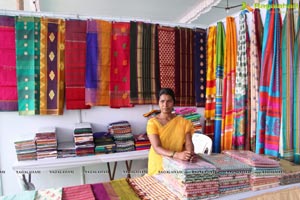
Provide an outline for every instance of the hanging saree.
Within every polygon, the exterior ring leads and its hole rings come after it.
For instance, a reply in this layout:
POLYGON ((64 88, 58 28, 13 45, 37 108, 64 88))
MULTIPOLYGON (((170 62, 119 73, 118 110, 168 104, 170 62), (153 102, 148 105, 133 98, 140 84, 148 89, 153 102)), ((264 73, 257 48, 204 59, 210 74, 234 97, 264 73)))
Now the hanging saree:
POLYGON ((97 101, 96 105, 101 105, 108 106, 110 102, 109 86, 110 82, 110 78, 111 56, 110 58, 111 50, 111 39, 112 23, 107 21, 101 20, 96 20, 97 24, 98 48, 99 52, 98 59, 98 76, 99 80, 97 88, 97 101))
POLYGON ((113 108, 128 107, 132 107, 132 104, 130 104, 130 45, 130 23, 126 22, 112 22, 111 56, 111 60, 110 81, 110 107, 113 108))
POLYGON ((35 69, 39 64, 39 57, 35 56, 35 48, 38 47, 40 41, 38 40, 39 36, 39 27, 38 23, 39 19, 32 17, 22 17, 20 16, 16 18, 15 26, 16 34, 16 61, 17 77, 18 99, 18 109, 20 115, 31 115, 38 114, 39 110, 38 103, 40 100, 36 94, 39 94, 40 81, 36 77, 40 75, 35 73, 40 69, 35 69))
POLYGON ((228 150, 232 149, 232 142, 234 130, 234 105, 235 83, 235 75, 237 55, 237 50, 236 25, 233 17, 226 17, 226 43, 224 59, 224 81, 223 90, 222 115, 222 122, 221 145, 221 150, 228 150))
POLYGON ((232 138, 232 149, 243 150, 245 149, 247 133, 247 109, 248 87, 247 66, 248 62, 247 53, 247 35, 248 31, 247 24, 247 18, 245 13, 241 13, 239 16, 239 26, 238 49, 237 55, 236 78, 235 82, 234 105, 234 110, 235 114, 234 121, 234 130, 232 138))
MULTIPOLYGON (((300 119, 299 115, 300 111, 300 97, 299 99, 300 91, 300 61, 299 57, 300 37, 300 15, 298 14, 297 28, 295 29, 297 30, 295 39, 294 50, 293 71, 294 79, 293 77, 294 82, 294 86, 293 107, 293 138, 294 158, 294 163, 300 164, 300 123, 299 119, 300 119)), ((298 13, 300 13, 300 5, 299 3, 299 8, 298 13)))
POLYGON ((208 30, 208 36, 206 50, 208 51, 206 52, 207 58, 207 65, 206 86, 206 99, 204 115, 205 119, 204 133, 207 135, 214 141, 214 128, 215 110, 216 104, 215 100, 216 96, 216 43, 217 27, 215 26, 211 26, 208 30))
POLYGON ((194 77, 193 54, 193 31, 188 28, 177 28, 175 31, 175 91, 175 95, 176 105, 181 106, 195 106, 195 100, 194 77))
MULTIPOLYGON (((262 50, 261 71, 259 93, 259 106, 257 123, 256 142, 256 153, 274 156, 279 156, 279 141, 281 118, 281 71, 280 52, 281 18, 278 8, 272 8, 267 10, 266 18, 265 22, 263 39, 262 50)), ((278 2, 275 0, 269 0, 268 4, 271 6, 278 2)))
POLYGON ((86 55, 86 21, 80 20, 66 20, 65 41, 65 81, 66 103, 66 109, 87 109, 91 107, 85 104, 85 77, 86 55))
POLYGON ((61 19, 53 19, 41 18, 41 32, 40 55, 40 114, 43 115, 49 114, 56 115, 62 115, 64 106, 64 82, 65 78, 64 73, 64 53, 65 31, 65 21, 61 19))
POLYGON ((156 89, 156 85, 158 80, 155 75, 156 60, 155 57, 156 40, 155 36, 156 32, 156 25, 147 23, 139 22, 131 22, 130 31, 130 43, 131 41, 130 50, 130 81, 130 102, 134 104, 157 104, 156 89))
POLYGON ((158 26, 158 40, 159 62, 159 70, 160 84, 161 88, 171 88, 174 92, 175 90, 175 29, 171 27, 164 27, 158 26))
POLYGON ((86 61, 85 88, 85 103, 86 105, 95 106, 97 101, 98 82, 99 80, 98 76, 99 72, 98 73, 99 53, 98 55, 99 49, 98 42, 97 25, 96 20, 87 20, 87 24, 86 43, 87 47, 86 48, 86 61))
POLYGON ((218 22, 217 24, 216 49, 216 94, 215 103, 216 101, 215 112, 214 131, 213 150, 211 150, 215 153, 220 153, 221 151, 221 141, 222 121, 222 105, 223 98, 222 96, 223 92, 223 88, 224 66, 224 62, 225 42, 226 42, 225 33, 224 27, 222 22, 218 22))
POLYGON ((250 60, 251 64, 250 71, 250 100, 250 112, 251 112, 250 116, 251 116, 250 120, 248 120, 250 123, 250 150, 254 152, 255 152, 256 131, 257 121, 257 116, 259 100, 259 86, 261 59, 262 38, 263 32, 263 26, 259 9, 254 9, 254 11, 252 17, 252 21, 251 28, 252 26, 251 36, 250 51, 251 49, 250 60))
MULTIPOLYGON (((293 93, 294 95, 293 88, 294 88, 293 83, 293 56, 295 35, 294 24, 294 13, 293 15, 294 9, 292 8, 287 8, 286 11, 285 17, 283 22, 282 33, 281 47, 282 51, 282 61, 281 59, 282 65, 282 110, 281 121, 282 119, 280 138, 280 143, 279 147, 280 157, 293 162, 293 112, 294 112, 293 107, 293 93)), ((288 0, 287 3, 289 5, 293 4, 293 0, 288 0)))
POLYGON ((16 68, 16 54, 15 19, 14 17, 4 16, 0 16, 0 74, 0 111, 17 111, 18 109, 17 91, 16 68))
POLYGON ((194 60, 193 63, 194 67, 194 71, 195 81, 194 79, 195 86, 196 106, 199 107, 205 107, 206 91, 206 45, 207 37, 206 39, 207 32, 206 34, 206 29, 196 29, 192 32, 194 32, 194 36, 193 43, 194 44, 193 49, 193 56, 194 60))

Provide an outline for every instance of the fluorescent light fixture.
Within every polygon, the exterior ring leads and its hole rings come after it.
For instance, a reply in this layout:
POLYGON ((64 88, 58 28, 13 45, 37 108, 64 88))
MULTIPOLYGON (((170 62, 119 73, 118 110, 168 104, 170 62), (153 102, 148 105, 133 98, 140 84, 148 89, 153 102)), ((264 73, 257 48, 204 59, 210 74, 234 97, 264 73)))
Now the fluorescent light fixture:
POLYGON ((198 18, 200 15, 205 13, 211 10, 212 7, 215 6, 221 2, 221 0, 200 0, 198 4, 184 16, 179 20, 179 23, 190 23, 198 18))

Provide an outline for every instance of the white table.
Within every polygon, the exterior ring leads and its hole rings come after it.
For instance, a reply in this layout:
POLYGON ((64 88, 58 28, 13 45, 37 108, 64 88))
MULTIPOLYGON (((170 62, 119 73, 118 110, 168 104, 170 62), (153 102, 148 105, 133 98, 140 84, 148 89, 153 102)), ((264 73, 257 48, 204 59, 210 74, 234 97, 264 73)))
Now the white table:
POLYGON ((81 167, 81 183, 85 185, 84 167, 90 165, 105 163, 107 164, 108 172, 110 180, 114 179, 117 163, 123 161, 126 163, 127 177, 130 178, 130 173, 133 160, 147 159, 148 157, 149 150, 141 150, 137 151, 133 151, 116 153, 95 155, 87 156, 76 157, 64 158, 45 159, 25 161, 18 161, 14 163, 12 167, 15 172, 22 175, 24 180, 26 174, 28 174, 28 179, 30 180, 25 180, 31 182, 31 176, 32 172, 37 171, 54 170, 72 168, 77 167, 81 167), (113 169, 111 172, 110 162, 114 163, 113 169))

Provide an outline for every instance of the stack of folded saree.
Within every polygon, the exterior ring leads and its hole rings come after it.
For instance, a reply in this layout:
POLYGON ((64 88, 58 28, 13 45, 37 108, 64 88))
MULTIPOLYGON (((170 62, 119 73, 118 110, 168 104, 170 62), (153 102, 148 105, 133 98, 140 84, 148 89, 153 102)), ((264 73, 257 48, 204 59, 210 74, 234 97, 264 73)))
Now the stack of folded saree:
POLYGON ((108 126, 108 130, 113 136, 116 146, 116 152, 120 152, 133 151, 135 150, 134 139, 132 132, 131 126, 128 121, 117 121, 119 122, 114 122, 109 124, 108 126))
POLYGON ((176 115, 180 115, 186 119, 191 121, 194 127, 195 131, 203 133, 202 132, 202 127, 200 121, 201 116, 198 112, 197 114, 197 108, 195 107, 177 107, 179 108, 175 108, 175 113, 176 115))
POLYGON ((218 196, 219 187, 218 184, 218 176, 216 171, 216 167, 209 163, 199 158, 194 162, 190 162, 173 159, 167 157, 163 157, 163 165, 164 171, 160 175, 156 176, 165 186, 173 192, 181 199, 191 200, 198 199, 210 198, 218 196))
POLYGON ((93 134, 95 146, 95 154, 112 153, 116 151, 116 145, 113 139, 113 136, 108 132, 97 132, 93 133, 93 134))
POLYGON ((147 135, 147 133, 142 134, 134 135, 135 145, 135 149, 138 150, 145 150, 150 149, 151 145, 151 144, 147 135))
POLYGON ((58 158, 60 158, 75 157, 76 155, 75 145, 74 141, 70 141, 72 142, 59 142, 58 145, 58 158))
POLYGON ((280 178, 282 174, 282 170, 280 166, 278 161, 273 160, 267 157, 262 155, 256 154, 255 153, 250 151, 236 150, 228 150, 221 152, 250 166, 251 168, 250 184, 253 191, 258 190, 274 187, 278 186, 280 182, 280 178))
POLYGON ((219 194, 222 195, 232 194, 234 193, 248 191, 250 190, 250 180, 251 168, 250 166, 231 157, 227 155, 223 154, 214 154, 210 155, 202 154, 201 157, 202 158, 208 162, 212 164, 217 168, 217 172, 219 179, 219 194))
POLYGON ((54 127, 46 127, 44 128, 40 128, 36 134, 35 137, 35 141, 37 149, 37 159, 53 158, 57 158, 57 145, 56 132, 56 128, 54 127))
POLYGON ((76 123, 75 125, 74 134, 74 138, 76 150, 76 155, 78 156, 93 155, 94 153, 94 144, 92 127, 91 123, 85 122, 81 122, 83 123, 76 123))
POLYGON ((37 159, 36 150, 36 145, 34 139, 23 139, 25 140, 15 141, 14 143, 18 161, 31 160, 35 160, 37 159))
POLYGON ((295 183, 299 183, 300 181, 300 165, 289 161, 288 160, 280 159, 279 164, 280 162, 280 167, 282 168, 283 172, 283 173, 280 179, 280 184, 283 185, 291 184, 295 183))

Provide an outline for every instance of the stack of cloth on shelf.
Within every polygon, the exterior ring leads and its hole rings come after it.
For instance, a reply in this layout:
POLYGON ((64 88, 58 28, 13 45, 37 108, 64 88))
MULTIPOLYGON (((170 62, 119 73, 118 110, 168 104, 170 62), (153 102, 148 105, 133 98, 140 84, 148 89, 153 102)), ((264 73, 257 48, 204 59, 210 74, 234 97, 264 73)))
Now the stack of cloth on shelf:
POLYGON ((282 176, 280 178, 280 184, 283 185, 291 184, 296 183, 300 183, 300 167, 299 163, 298 165, 294 163, 287 160, 281 159, 279 161, 281 169, 282 167, 283 172, 282 176))
POLYGON ((138 150, 145 150, 150 149, 151 144, 147 135, 147 133, 143 133, 145 134, 140 134, 134 135, 135 145, 135 149, 138 150))
POLYGON ((113 139, 113 136, 108 132, 94 132, 93 134, 95 146, 95 154, 101 154, 110 153, 114 153, 116 150, 116 145, 113 139))
POLYGON ((175 114, 180 115, 186 119, 191 121, 193 124, 195 131, 195 132, 199 132, 202 133, 202 126, 200 122, 201 115, 198 113, 197 112, 197 108, 195 107, 177 107, 179 108, 175 108, 175 114))
POLYGON ((35 141, 37 148, 37 159, 53 158, 57 158, 57 147, 56 128, 54 127, 47 127, 43 128, 40 128, 36 134, 35 137, 35 141))
POLYGON ((36 149, 36 145, 34 139, 30 138, 32 139, 25 139, 17 141, 14 142, 16 153, 18 161, 32 160, 36 160, 37 158, 36 149))
POLYGON ((85 122, 81 122, 83 123, 76 123, 75 125, 74 134, 74 138, 76 150, 76 155, 79 156, 93 155, 94 153, 94 149, 95 145, 94 144, 92 127, 91 123, 85 122))
POLYGON ((210 198, 217 197, 219 192, 218 177, 217 171, 215 166, 199 158, 198 157, 196 162, 192 162, 184 161, 173 159, 167 157, 163 157, 163 164, 164 172, 156 176, 164 185, 181 199, 185 200, 204 199, 210 198))
POLYGON ((250 166, 231 157, 227 155, 223 154, 210 154, 212 155, 201 154, 201 157, 208 162, 212 164, 217 168, 217 172, 219 179, 219 194, 222 195, 232 194, 234 193, 248 191, 250 190, 250 180, 251 168, 250 166))
POLYGON ((75 144, 72 140, 71 142, 59 142, 58 145, 58 158, 60 158, 75 157, 76 155, 75 144))
POLYGON ((116 144, 116 152, 120 152, 133 151, 135 150, 134 139, 132 132, 131 126, 128 121, 117 121, 119 122, 114 122, 109 124, 108 126, 108 130, 113 136, 114 140, 116 144))
POLYGON ((254 190, 259 190, 273 187, 278 186, 280 182, 280 178, 282 174, 282 170, 280 166, 278 161, 273 160, 267 157, 262 155, 256 154, 254 152, 241 150, 228 150, 221 152, 250 166, 251 168, 251 173, 250 180, 251 190, 256 191, 254 190))
POLYGON ((140 199, 151 200, 166 200, 164 199, 171 200, 180 200, 180 198, 178 197, 173 193, 164 185, 153 176, 145 176, 128 179, 128 182, 140 199))

